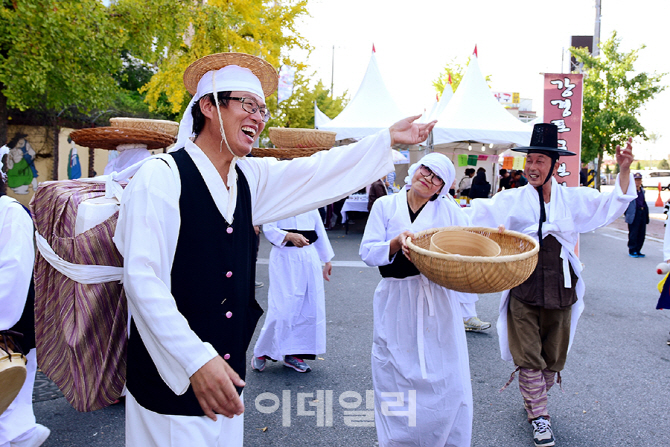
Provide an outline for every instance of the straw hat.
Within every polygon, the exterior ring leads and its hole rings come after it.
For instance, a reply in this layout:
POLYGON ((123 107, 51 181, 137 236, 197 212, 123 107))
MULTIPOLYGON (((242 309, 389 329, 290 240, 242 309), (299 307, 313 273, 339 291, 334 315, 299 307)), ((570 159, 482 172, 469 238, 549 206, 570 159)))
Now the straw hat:
POLYGON ((156 129, 167 130, 165 123, 173 123, 169 121, 142 119, 119 119, 113 118, 113 126, 109 127, 101 127, 82 129, 74 131, 70 134, 70 138, 78 145, 90 148, 95 148, 111 150, 116 150, 119 145, 130 144, 142 144, 146 145, 148 150, 165 148, 171 145, 175 142, 175 136, 164 132, 150 129, 156 129))
POLYGON ((9 354, 0 349, 0 415, 5 411, 16 397, 24 384, 27 375, 26 368, 26 359, 22 354, 10 352, 9 354))
POLYGON ((184 85, 191 95, 195 95, 198 87, 198 83, 204 74, 210 71, 217 70, 230 65, 235 65, 248 69, 260 80, 263 91, 266 97, 270 96, 277 89, 278 83, 278 76, 277 72, 271 64, 258 57, 243 53, 216 53, 204 57, 197 60, 187 67, 183 75, 184 85))

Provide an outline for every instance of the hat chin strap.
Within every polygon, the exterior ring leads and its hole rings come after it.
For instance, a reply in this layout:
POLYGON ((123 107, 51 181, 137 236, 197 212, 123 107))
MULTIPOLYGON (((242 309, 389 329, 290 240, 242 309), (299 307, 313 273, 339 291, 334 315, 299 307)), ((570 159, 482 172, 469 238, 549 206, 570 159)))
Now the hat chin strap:
POLYGON ((212 75, 213 90, 213 94, 215 101, 221 136, 220 147, 220 152, 222 152, 222 147, 224 143, 233 157, 230 163, 226 181, 229 191, 227 214, 224 218, 231 226, 233 223, 237 197, 237 184, 236 163, 239 158, 231 149, 227 140, 222 120, 218 98, 218 93, 215 82, 215 77, 212 75))
POLYGON ((549 182, 553 175, 555 165, 558 160, 558 156, 551 156, 552 163, 551 164, 551 168, 549 173, 542 185, 535 187, 538 193, 540 204, 540 217, 538 229, 538 237, 540 246, 543 246, 543 241, 542 226, 546 219, 546 213, 544 201, 543 196, 543 186, 548 182, 549 182))

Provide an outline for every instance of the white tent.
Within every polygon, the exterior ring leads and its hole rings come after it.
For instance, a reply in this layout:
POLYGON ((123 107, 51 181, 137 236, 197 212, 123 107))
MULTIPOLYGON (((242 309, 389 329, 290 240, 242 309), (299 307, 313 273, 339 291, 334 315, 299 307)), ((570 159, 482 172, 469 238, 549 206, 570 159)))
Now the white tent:
POLYGON ((314 109, 315 119, 314 117, 315 128, 319 130, 320 126, 325 125, 331 121, 333 121, 331 119, 318 108, 316 101, 314 101, 314 109))
POLYGON ((422 115, 420 122, 428 122, 434 119, 437 119, 441 115, 448 104, 453 97, 454 94, 452 89, 451 82, 445 88, 443 92, 441 97, 434 103, 430 110, 422 115))
POLYGON ((397 121, 405 117, 391 96, 385 85, 378 67, 374 50, 373 50, 367 70, 356 94, 351 101, 340 114, 328 123, 317 126, 318 129, 337 132, 337 140, 352 138, 358 139, 375 133, 390 126, 397 121))
MULTIPOLYGON (((503 145, 506 149, 513 145, 525 145, 529 143, 532 132, 532 127, 520 121, 511 114, 495 99, 480 70, 477 57, 473 55, 466 71, 457 90, 442 112, 433 118, 439 120, 433 131, 433 144, 437 146, 443 144, 461 142, 475 142, 498 145, 503 145)), ((467 148, 467 143, 463 146, 467 148)))

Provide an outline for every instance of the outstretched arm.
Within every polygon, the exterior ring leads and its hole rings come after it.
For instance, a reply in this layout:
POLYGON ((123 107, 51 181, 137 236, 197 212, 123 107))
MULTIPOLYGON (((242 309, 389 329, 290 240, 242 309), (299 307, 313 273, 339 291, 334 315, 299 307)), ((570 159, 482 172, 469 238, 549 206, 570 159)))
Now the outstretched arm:
POLYGON ((634 158, 632 151, 632 138, 629 138, 625 148, 621 149, 620 145, 616 145, 616 160, 620 168, 619 182, 622 193, 625 194, 628 189, 630 174, 630 166, 634 158))

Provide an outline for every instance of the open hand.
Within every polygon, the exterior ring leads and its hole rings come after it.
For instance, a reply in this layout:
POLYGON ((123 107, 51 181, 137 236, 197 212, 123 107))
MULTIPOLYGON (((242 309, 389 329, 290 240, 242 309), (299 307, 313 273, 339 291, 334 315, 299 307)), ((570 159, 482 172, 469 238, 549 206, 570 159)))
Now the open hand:
POLYGON ((330 262, 326 262, 323 268, 323 278, 327 281, 329 281, 332 273, 332 263, 330 262))
POLYGON ((428 123, 414 123, 414 121, 422 115, 417 115, 400 120, 392 125, 389 129, 391 137, 391 146, 398 144, 406 144, 410 145, 420 143, 426 140, 437 121, 435 120, 428 123))
POLYGON ((622 150, 620 145, 616 145, 616 160, 620 167, 620 171, 628 171, 634 159, 634 156, 632 150, 632 138, 629 138, 626 145, 622 150))

